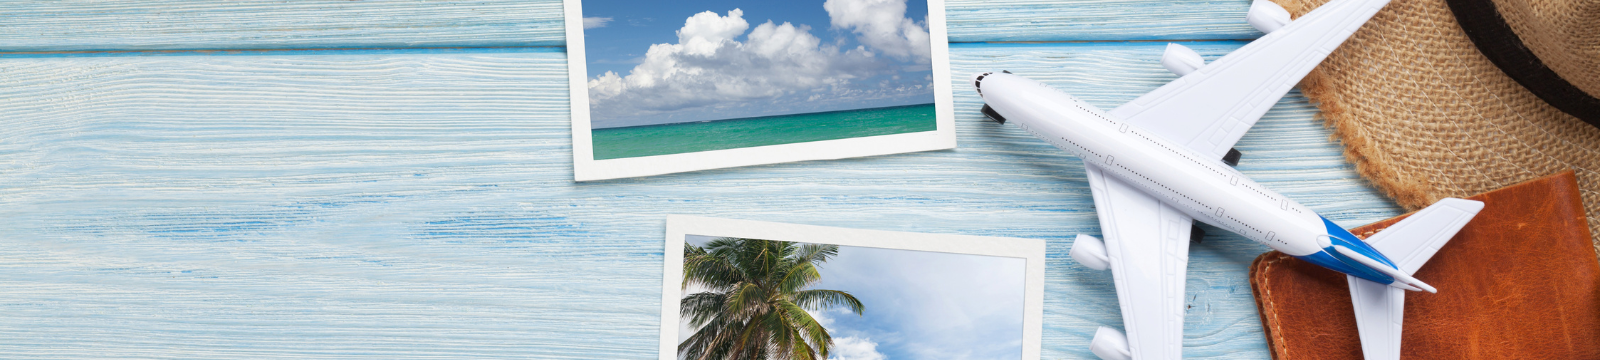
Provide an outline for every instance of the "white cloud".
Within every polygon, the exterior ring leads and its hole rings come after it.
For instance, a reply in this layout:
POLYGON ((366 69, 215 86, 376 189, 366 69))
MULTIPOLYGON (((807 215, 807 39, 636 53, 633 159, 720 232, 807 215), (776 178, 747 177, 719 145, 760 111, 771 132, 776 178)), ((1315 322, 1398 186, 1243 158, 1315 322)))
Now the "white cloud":
POLYGON ((660 112, 722 103, 774 97, 804 91, 842 85, 851 79, 873 72, 878 67, 871 54, 863 50, 840 51, 833 46, 820 46, 820 39, 808 33, 810 27, 803 25, 764 23, 750 31, 743 43, 734 39, 751 27, 738 8, 721 17, 707 10, 687 19, 684 26, 677 32, 679 39, 677 44, 654 44, 647 51, 643 62, 632 69, 627 76, 607 72, 589 81, 591 111, 600 117, 612 112, 660 112))
POLYGON ((808 311, 814 321, 815 321, 826 329, 832 326, 834 322, 833 318, 824 311, 820 312, 808 311))
POLYGON ((582 20, 584 29, 600 28, 604 27, 614 19, 610 17, 583 17, 582 20))
POLYGON ((906 7, 906 0, 828 0, 822 5, 831 18, 831 25, 835 28, 851 30, 856 34, 858 41, 883 54, 902 61, 910 60, 920 64, 928 64, 931 59, 931 49, 930 36, 924 25, 905 17, 906 7))
MULTIPOLYGON (((684 26, 677 33, 681 49, 685 54, 703 56, 712 56, 725 45, 738 45, 734 39, 749 28, 749 23, 742 18, 743 11, 737 8, 728 12, 728 16, 719 16, 711 11, 701 12, 687 19, 684 26)), ((653 45, 650 50, 655 51, 658 45, 653 45)))
POLYGON ((829 360, 885 360, 888 356, 876 351, 877 343, 867 338, 849 337, 833 338, 834 345, 830 351, 830 355, 829 360))
POLYGON ((862 15, 850 15, 848 21, 833 20, 834 27, 854 28, 861 46, 843 50, 836 44, 825 44, 810 32, 811 26, 769 21, 752 27, 738 8, 721 15, 707 10, 689 17, 677 32, 677 44, 651 44, 642 61, 625 75, 609 71, 588 80, 591 115, 595 128, 636 124, 617 124, 615 119, 697 110, 744 109, 749 112, 787 102, 878 99, 894 98, 931 92, 928 86, 906 82, 853 84, 855 80, 903 70, 876 54, 882 52, 899 61, 916 63, 915 70, 925 70, 929 62, 926 32, 904 16, 905 0, 899 0, 898 6, 877 4, 861 6, 839 2, 864 11, 891 11, 884 16, 905 20, 891 29, 881 27, 877 15, 862 21, 862 15), (880 32, 892 30, 904 32, 907 25, 922 33, 922 50, 880 32), (775 101, 788 95, 795 101, 775 101))

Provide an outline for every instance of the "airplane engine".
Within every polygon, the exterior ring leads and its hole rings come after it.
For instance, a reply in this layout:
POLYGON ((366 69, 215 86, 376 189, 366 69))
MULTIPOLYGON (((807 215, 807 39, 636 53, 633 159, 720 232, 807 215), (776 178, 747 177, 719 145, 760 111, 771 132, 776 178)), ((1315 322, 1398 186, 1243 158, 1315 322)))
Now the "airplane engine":
POLYGON ((1269 0, 1254 0, 1247 13, 1246 19, 1248 24, 1258 30, 1269 34, 1291 22, 1291 18, 1289 12, 1277 4, 1269 0))
POLYGON ((1101 239, 1091 236, 1079 234, 1076 239, 1070 251, 1072 258, 1079 263, 1091 269, 1104 271, 1109 268, 1109 258, 1106 247, 1101 239))
POLYGON ((1181 77, 1196 70, 1205 65, 1204 59, 1195 51, 1182 45, 1174 43, 1169 43, 1162 55, 1161 63, 1165 68, 1181 77))
POLYGON ((1103 360, 1132 360, 1130 347, 1126 336, 1121 332, 1107 327, 1101 326, 1097 330, 1090 344, 1090 351, 1103 360))

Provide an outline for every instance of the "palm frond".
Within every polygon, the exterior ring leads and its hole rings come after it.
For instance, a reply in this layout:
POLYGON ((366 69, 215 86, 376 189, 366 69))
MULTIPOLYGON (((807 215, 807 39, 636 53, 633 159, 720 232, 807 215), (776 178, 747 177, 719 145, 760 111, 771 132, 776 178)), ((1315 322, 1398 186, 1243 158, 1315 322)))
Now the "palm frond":
POLYGON ((807 311, 795 303, 785 300, 779 300, 775 307, 779 309, 789 325, 789 328, 793 330, 797 336, 797 342, 804 343, 817 357, 826 358, 832 345, 831 337, 823 326, 807 311))
POLYGON ((806 309, 815 310, 819 310, 837 305, 842 305, 857 315, 862 315, 864 310, 864 306, 861 301, 848 293, 843 291, 820 289, 814 289, 795 292, 793 295, 794 302, 806 309))
POLYGON ((767 290, 754 284, 747 283, 730 293, 726 302, 726 311, 732 313, 741 313, 753 311, 762 311, 769 294, 767 290))
POLYGON ((680 299, 680 315, 687 318, 690 326, 698 328, 706 324, 721 315, 726 306, 727 294, 716 292, 700 292, 680 299))
POLYGON ((679 354, 688 359, 725 359, 732 351, 732 336, 737 333, 741 324, 729 321, 725 318, 720 318, 701 327, 692 335, 679 345, 679 354))
POLYGON ((737 267, 726 259, 707 253, 703 248, 690 246, 685 249, 683 273, 684 271, 684 278, 681 288, 687 289, 691 283, 713 290, 726 290, 745 279, 737 267))
POLYGON ((815 264, 825 262, 838 254, 838 245, 824 244, 806 244, 799 247, 795 257, 802 262, 807 262, 815 264))
POLYGON ((701 246, 686 246, 684 253, 684 289, 694 284, 707 290, 686 296, 680 301, 680 314, 697 331, 679 344, 679 356, 688 359, 723 359, 814 360, 826 359, 833 344, 828 331, 809 313, 841 305, 860 315, 865 311, 862 302, 845 291, 806 288, 821 280, 819 266, 838 255, 838 246, 738 238, 716 238, 701 246))
POLYGON ((816 266, 809 262, 790 263, 790 267, 781 272, 783 277, 770 282, 779 290, 786 293, 791 293, 802 289, 820 280, 821 276, 816 266))

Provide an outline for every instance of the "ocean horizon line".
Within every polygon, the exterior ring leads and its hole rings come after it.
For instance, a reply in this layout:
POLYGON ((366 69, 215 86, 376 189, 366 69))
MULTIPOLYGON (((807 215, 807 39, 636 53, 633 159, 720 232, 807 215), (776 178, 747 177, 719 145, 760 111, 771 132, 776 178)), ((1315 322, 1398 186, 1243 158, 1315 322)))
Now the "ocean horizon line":
POLYGON ((764 118, 821 114, 869 110, 889 109, 920 106, 937 105, 931 101, 930 103, 923 103, 891 106, 835 110, 816 112, 780 114, 748 117, 705 120, 701 120, 642 125, 624 126, 597 128, 591 128, 591 130, 603 130, 660 126, 688 124, 693 123, 706 123, 728 121, 757 119, 764 118))

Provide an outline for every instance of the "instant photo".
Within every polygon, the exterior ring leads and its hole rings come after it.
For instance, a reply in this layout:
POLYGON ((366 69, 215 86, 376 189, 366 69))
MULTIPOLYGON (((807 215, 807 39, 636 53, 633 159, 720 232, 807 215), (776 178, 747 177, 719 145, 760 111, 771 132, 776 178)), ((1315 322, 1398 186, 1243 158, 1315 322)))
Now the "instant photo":
POLYGON ((565 0, 566 10, 576 179, 582 181, 805 160, 830 159, 953 148, 955 144, 942 1, 916 0, 680 1, 608 0, 565 0))
POLYGON ((734 220, 669 216, 663 307, 661 359, 1038 359, 1044 246, 1041 240, 976 237, 858 230, 734 220))

